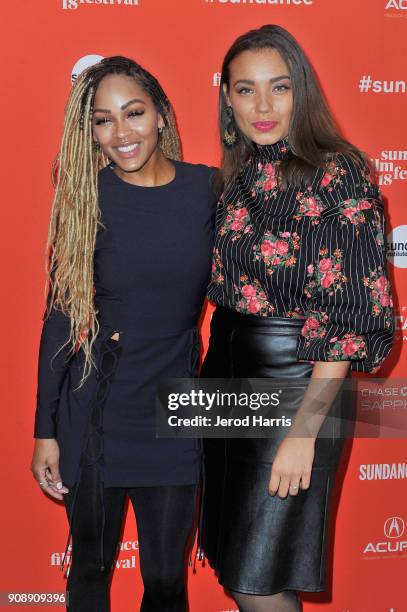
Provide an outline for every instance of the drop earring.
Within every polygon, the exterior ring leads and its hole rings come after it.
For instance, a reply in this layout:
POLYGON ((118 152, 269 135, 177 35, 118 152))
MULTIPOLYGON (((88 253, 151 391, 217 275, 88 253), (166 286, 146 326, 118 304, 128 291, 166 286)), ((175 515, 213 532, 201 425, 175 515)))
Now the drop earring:
POLYGON ((226 117, 226 122, 225 120, 226 126, 223 135, 223 142, 227 148, 232 148, 236 144, 238 136, 237 135, 232 106, 228 106, 224 109, 224 113, 226 117))

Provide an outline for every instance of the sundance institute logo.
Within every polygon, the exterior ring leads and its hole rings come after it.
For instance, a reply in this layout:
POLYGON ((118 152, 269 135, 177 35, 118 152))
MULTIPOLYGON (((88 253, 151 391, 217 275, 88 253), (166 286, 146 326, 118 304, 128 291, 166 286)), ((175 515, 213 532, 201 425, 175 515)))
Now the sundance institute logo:
POLYGON ((62 0, 62 10, 73 10, 78 9, 80 5, 104 5, 117 6, 121 5, 130 6, 139 6, 141 1, 142 0, 62 0))

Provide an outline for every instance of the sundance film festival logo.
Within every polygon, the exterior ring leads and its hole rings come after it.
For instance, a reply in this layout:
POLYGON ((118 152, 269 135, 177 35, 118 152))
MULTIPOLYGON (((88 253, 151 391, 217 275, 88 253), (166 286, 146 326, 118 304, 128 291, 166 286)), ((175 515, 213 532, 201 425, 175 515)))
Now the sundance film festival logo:
POLYGON ((380 185, 391 185, 395 181, 403 181, 407 180, 407 150, 382 150, 378 158, 372 159, 375 168, 377 172, 380 185))
MULTIPOLYGON (((119 557, 115 559, 115 563, 114 567, 117 569, 135 569, 138 565, 137 557, 139 548, 139 544, 138 540, 127 540, 118 542, 119 557), (122 555, 128 555, 124 557, 124 559, 122 555)), ((64 557, 64 554, 60 552, 52 552, 50 558, 50 566, 61 566, 64 557)), ((72 547, 73 546, 69 545, 66 557, 67 566, 70 570, 72 547)))
POLYGON ((142 0, 62 0, 62 10, 73 10, 77 9, 82 5, 103 5, 118 6, 122 5, 127 6, 139 6, 141 1, 142 0))
POLYGON ((368 558, 371 553, 375 553, 377 555, 383 556, 390 553, 398 553, 407 551, 407 540, 402 539, 405 532, 405 521, 400 516, 393 516, 386 519, 383 526, 383 532, 386 540, 378 542, 369 542, 364 548, 363 553, 368 558))
POLYGON ((204 0, 208 4, 231 4, 238 5, 236 4, 245 5, 312 5, 315 0, 204 0))

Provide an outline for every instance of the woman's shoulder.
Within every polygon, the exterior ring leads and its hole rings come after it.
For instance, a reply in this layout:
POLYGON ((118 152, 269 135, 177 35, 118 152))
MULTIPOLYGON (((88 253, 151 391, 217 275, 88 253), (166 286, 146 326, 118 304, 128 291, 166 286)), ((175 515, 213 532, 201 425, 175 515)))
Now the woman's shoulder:
POLYGON ((186 175, 194 177, 200 177, 209 178, 215 175, 218 169, 216 167, 207 165, 202 163, 194 163, 178 160, 171 160, 174 164, 181 168, 186 175))
POLYGON ((193 189, 195 193, 197 189, 205 193, 205 197, 209 197, 211 201, 216 202, 218 198, 218 194, 216 186, 216 176, 219 168, 200 163, 193 163, 182 161, 171 160, 176 164, 178 172, 184 177, 183 187, 193 189))
POLYGON ((349 153, 335 152, 327 155, 325 165, 318 174, 318 190, 322 194, 328 194, 333 198, 337 197, 341 199, 358 199, 362 198, 371 199, 380 199, 380 192, 375 175, 374 170, 370 163, 362 157, 359 158, 349 153))

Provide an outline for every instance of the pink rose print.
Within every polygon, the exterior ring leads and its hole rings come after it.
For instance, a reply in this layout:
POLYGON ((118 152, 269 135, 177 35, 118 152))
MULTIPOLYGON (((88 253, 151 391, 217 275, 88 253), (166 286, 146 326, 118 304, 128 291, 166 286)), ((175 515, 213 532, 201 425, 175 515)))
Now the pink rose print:
POLYGON ((344 355, 348 355, 349 356, 353 355, 359 350, 359 346, 358 343, 352 338, 350 338, 343 341, 342 342, 342 347, 344 355))
POLYGON ((374 219, 372 222, 372 224, 376 231, 376 235, 375 238, 376 242, 379 246, 383 246, 385 243, 383 232, 384 231, 383 220, 382 216, 376 205, 373 210, 374 210, 374 219))
POLYGON ((308 198, 307 200, 308 208, 306 212, 306 216, 319 216, 321 212, 321 211, 317 202, 315 198, 314 197, 312 198, 308 198))
POLYGON ((309 188, 307 192, 298 192, 296 196, 297 206, 296 213, 292 216, 296 220, 300 220, 304 217, 310 217, 312 226, 320 223, 321 215, 325 208, 324 204, 318 195, 312 195, 311 188, 309 188))
POLYGON ((244 285, 242 288, 242 293, 244 297, 252 297, 256 295, 256 289, 254 286, 250 285, 244 285))
POLYGON ((319 263, 319 268, 321 272, 326 272, 331 270, 332 268, 332 262, 331 258, 327 257, 328 258, 321 259, 319 263))
POLYGON ((241 207, 239 202, 235 206, 232 204, 228 204, 226 210, 227 212, 225 220, 219 231, 222 236, 226 234, 229 231, 233 231, 232 242, 240 238, 245 234, 250 234, 254 232, 250 224, 250 217, 246 207, 241 207))
POLYGON ((323 338, 326 334, 326 324, 328 321, 328 315, 324 312, 315 312, 310 315, 306 320, 302 328, 300 333, 305 339, 305 345, 308 346, 313 339, 319 339, 323 338))
POLYGON ((238 219, 243 219, 248 216, 248 211, 246 207, 242 207, 242 208, 236 210, 235 213, 235 218, 238 219))
POLYGON ((307 329, 317 329, 320 327, 320 323, 317 318, 309 317, 306 322, 304 327, 307 329))
POLYGON ((347 170, 340 166, 336 161, 332 159, 327 165, 325 173, 321 181, 320 186, 323 188, 328 188, 329 192, 333 190, 336 186, 343 184, 342 177, 347 174, 347 170))
POLYGON ((373 205, 365 199, 349 199, 344 201, 339 213, 339 219, 342 224, 350 223, 356 227, 356 233, 358 234, 360 225, 365 223, 366 219, 365 215, 363 211, 370 209, 373 205))
MULTIPOLYGON (((342 211, 342 214, 348 218, 351 221, 358 211, 358 208, 350 205, 349 203, 342 211)), ((347 204, 348 200, 344 203, 347 204)))
POLYGON ((307 268, 309 280, 304 289, 305 295, 311 299, 316 291, 322 292, 326 290, 331 297, 337 290, 343 291, 343 284, 347 282, 347 277, 342 272, 342 250, 336 249, 333 253, 329 254, 328 249, 324 248, 319 251, 320 260, 317 265, 309 264, 307 268))
POLYGON ((289 244, 287 241, 281 240, 276 240, 275 245, 276 252, 280 255, 284 255, 288 253, 289 249, 289 244))
POLYGON ((330 361, 338 361, 360 359, 364 359, 367 355, 365 342, 362 336, 359 336, 352 333, 346 333, 341 340, 336 337, 331 339, 330 342, 331 346, 328 353, 328 357, 330 361))
POLYGON ((263 190, 267 192, 272 190, 276 185, 276 183, 275 179, 269 179, 265 181, 263 185, 263 190))
POLYGON ((276 309, 269 302, 259 280, 255 278, 251 283, 246 275, 242 275, 240 278, 241 285, 239 287, 235 285, 235 292, 239 294, 239 298, 236 304, 237 311, 263 316, 267 316, 276 309))
POLYGON ((243 227, 243 221, 239 219, 235 219, 232 224, 231 222, 230 228, 234 231, 238 231, 242 229, 243 227))
POLYGON ((381 275, 377 280, 375 284, 380 293, 384 292, 387 288, 388 281, 384 275, 381 275))
POLYGON ((276 252, 276 247, 274 243, 268 240, 265 240, 261 245, 261 253, 264 257, 268 257, 272 255, 276 252))
POLYGON ((325 289, 331 286, 333 283, 335 279, 335 277, 333 273, 332 272, 328 272, 322 276, 321 281, 321 286, 325 288, 325 289))
POLYGON ((324 187, 326 187, 332 181, 333 177, 327 172, 326 172, 321 182, 321 186, 324 187))
POLYGON ((277 191, 277 186, 278 182, 277 178, 278 174, 277 170, 281 162, 280 160, 275 161, 277 162, 263 164, 259 163, 257 167, 259 173, 259 177, 254 185, 253 194, 253 198, 258 194, 263 193, 267 194, 265 200, 274 195, 277 191))
POLYGON ((254 253, 254 261, 263 261, 266 266, 268 275, 274 274, 272 273, 281 266, 291 267, 296 264, 297 259, 294 254, 300 247, 300 236, 296 233, 284 232, 280 232, 278 236, 270 232, 266 232, 261 243, 253 246, 254 253))
POLYGON ((248 303, 248 309, 249 313, 253 314, 257 314, 259 311, 261 307, 260 303, 256 298, 252 298, 248 303))
POLYGON ((393 314, 392 310, 393 306, 393 302, 391 294, 391 288, 389 280, 385 275, 382 266, 369 271, 369 277, 362 277, 363 285, 370 290, 370 298, 372 305, 371 313, 375 316, 383 315, 385 319, 385 323, 386 327, 391 328, 393 314))

